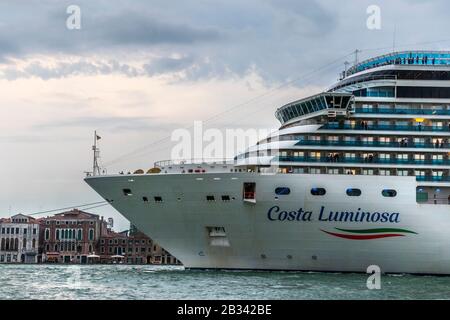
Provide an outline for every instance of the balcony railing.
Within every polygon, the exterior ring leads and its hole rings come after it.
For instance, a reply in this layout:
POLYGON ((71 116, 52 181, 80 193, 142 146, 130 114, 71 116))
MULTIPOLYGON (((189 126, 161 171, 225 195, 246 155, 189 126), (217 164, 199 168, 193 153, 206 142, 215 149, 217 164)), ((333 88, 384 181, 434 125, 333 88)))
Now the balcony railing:
POLYGON ((354 109, 355 113, 380 114, 400 114, 423 115, 450 115, 450 110, 438 109, 433 110, 431 109, 420 109, 398 108, 396 109, 392 108, 356 108, 354 109))
POLYGON ((366 130, 371 131, 369 130, 388 131, 408 131, 423 132, 421 131, 428 132, 450 132, 450 126, 435 126, 413 125, 377 125, 373 124, 373 125, 362 126, 358 124, 353 125, 349 124, 339 124, 327 123, 320 128, 323 129, 329 129, 334 130, 338 129, 353 130, 366 130))
POLYGON ((307 162, 330 163, 347 163, 352 164, 356 163, 365 164, 396 164, 400 165, 404 164, 425 165, 450 165, 450 160, 444 159, 435 159, 437 160, 429 159, 424 160, 410 159, 398 159, 396 158, 388 159, 353 157, 338 157, 340 158, 332 157, 323 157, 291 156, 279 156, 277 160, 284 162, 307 162))
POLYGON ((422 182, 420 181, 429 182, 450 182, 450 176, 433 176, 427 175, 429 176, 416 176, 416 180, 422 182))
POLYGON ((298 145, 321 146, 350 146, 373 147, 381 147, 404 148, 426 148, 443 149, 450 148, 450 144, 442 142, 436 143, 405 142, 391 142, 369 141, 339 141, 317 140, 301 140, 295 144, 298 145))

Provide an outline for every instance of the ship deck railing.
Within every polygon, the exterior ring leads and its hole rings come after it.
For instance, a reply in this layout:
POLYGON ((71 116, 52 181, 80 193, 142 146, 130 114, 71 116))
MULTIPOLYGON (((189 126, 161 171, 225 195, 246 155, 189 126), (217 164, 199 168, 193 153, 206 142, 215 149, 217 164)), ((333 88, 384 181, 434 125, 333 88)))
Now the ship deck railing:
POLYGON ((401 108, 394 109, 390 108, 354 108, 354 113, 371 114, 389 114, 412 115, 450 115, 450 110, 444 109, 423 109, 401 108))
POLYGON ((337 124, 329 123, 322 126, 321 129, 337 130, 341 129, 350 130, 360 130, 371 131, 369 130, 378 131, 401 131, 432 132, 450 132, 450 126, 435 126, 413 125, 370 125, 364 126, 357 124, 358 125, 344 124, 337 124))
POLYGON ((450 148, 450 144, 442 142, 436 143, 405 142, 392 142, 370 141, 326 141, 322 140, 318 141, 314 140, 300 140, 294 145, 298 146, 302 145, 315 146, 343 146, 380 147, 403 148, 427 148, 442 149, 446 149, 450 148))
POLYGON ((400 165, 404 164, 423 165, 450 165, 450 160, 444 159, 429 160, 407 159, 399 159, 395 158, 391 159, 384 159, 356 157, 349 158, 343 157, 337 159, 333 157, 324 157, 316 158, 318 157, 284 156, 280 156, 276 158, 278 161, 287 162, 306 162, 333 163, 347 163, 352 164, 356 163, 365 164, 395 164, 400 165))
POLYGON ((164 160, 155 162, 154 165, 155 167, 160 168, 173 166, 194 165, 230 165, 234 163, 234 159, 224 159, 204 158, 196 158, 192 159, 184 159, 164 160))

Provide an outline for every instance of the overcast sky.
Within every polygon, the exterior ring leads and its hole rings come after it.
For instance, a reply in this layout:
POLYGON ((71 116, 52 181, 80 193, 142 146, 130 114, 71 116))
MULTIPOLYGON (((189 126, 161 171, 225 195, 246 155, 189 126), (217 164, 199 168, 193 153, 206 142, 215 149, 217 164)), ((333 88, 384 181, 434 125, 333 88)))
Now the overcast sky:
MULTIPOLYGON (((428 1, 410 0, 383 1, 347 0, 326 1, 276 0, 116 1, 112 0, 82 1, 36 1, 0 0, 0 126, 1 174, 0 217, 20 212, 27 213, 102 200, 83 181, 84 171, 89 170, 92 159, 91 148, 93 131, 97 130, 100 135, 102 162, 108 164, 109 173, 152 167, 154 161, 170 158, 172 142, 166 141, 155 144, 134 156, 120 157, 170 135, 174 129, 188 127, 196 120, 204 120, 232 109, 206 124, 214 128, 271 128, 279 126, 273 115, 276 108, 291 101, 323 90, 335 81, 346 60, 352 62, 355 57, 348 55, 356 49, 363 50, 360 59, 392 51, 395 36, 396 50, 417 49, 449 50, 450 43, 449 0, 428 1), (66 26, 68 5, 78 5, 81 10, 81 30, 69 30, 66 26), (368 30, 366 23, 368 16, 366 8, 377 4, 381 10, 381 30, 368 30)), ((128 228, 127 222, 109 206, 90 211, 115 218, 117 230, 128 228)))

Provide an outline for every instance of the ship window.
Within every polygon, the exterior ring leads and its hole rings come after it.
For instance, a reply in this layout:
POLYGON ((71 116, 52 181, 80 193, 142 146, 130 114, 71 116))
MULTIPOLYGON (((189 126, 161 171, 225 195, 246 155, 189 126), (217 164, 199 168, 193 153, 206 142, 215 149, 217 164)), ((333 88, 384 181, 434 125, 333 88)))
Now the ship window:
POLYGON ((397 195, 397 191, 392 189, 386 189, 382 190, 382 195, 385 197, 395 197, 397 195))
POLYGON ((132 196, 132 192, 131 189, 127 189, 129 188, 125 189, 122 190, 124 195, 127 196, 132 196))
POLYGON ((322 196, 326 194, 326 190, 323 188, 312 188, 311 190, 311 194, 315 196, 322 196))
POLYGON ((161 196, 155 196, 154 199, 155 202, 162 202, 163 201, 161 196))
POLYGON ((207 201, 215 201, 215 197, 212 195, 207 195, 206 198, 207 201))
POLYGON ((346 194, 349 196, 360 196, 361 194, 361 190, 359 189, 353 188, 349 188, 346 190, 346 194))
POLYGON ((278 187, 275 189, 275 193, 278 195, 286 195, 290 194, 290 188, 286 187, 278 187))
POLYGON ((223 200, 221 201, 230 201, 230 196, 228 195, 222 195, 221 199, 223 200))
POLYGON ((148 202, 148 198, 145 196, 142 198, 143 202, 148 202))

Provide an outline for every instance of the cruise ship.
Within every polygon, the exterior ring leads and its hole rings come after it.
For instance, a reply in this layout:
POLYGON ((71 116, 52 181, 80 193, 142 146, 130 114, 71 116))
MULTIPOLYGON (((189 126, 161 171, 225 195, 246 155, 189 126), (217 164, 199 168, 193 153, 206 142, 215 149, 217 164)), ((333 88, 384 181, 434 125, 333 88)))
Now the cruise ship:
POLYGON ((227 269, 365 272, 369 266, 376 265, 385 273, 450 274, 450 52, 432 51, 408 51, 389 53, 356 63, 341 74, 340 80, 324 92, 292 102, 277 109, 275 115, 282 125, 278 130, 230 161, 161 161, 146 172, 137 169, 133 174, 91 175, 84 179, 93 189, 129 220, 181 261, 187 269, 227 269))

